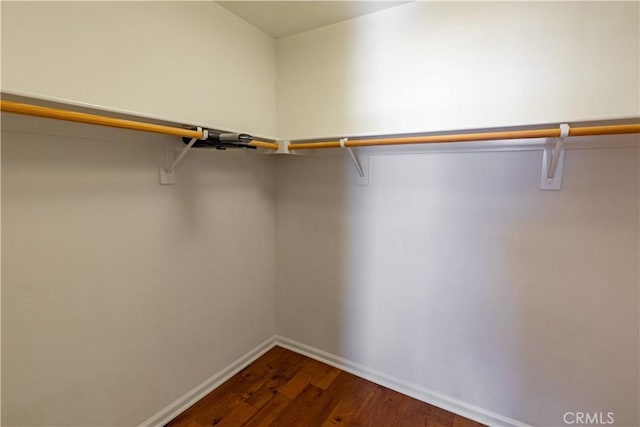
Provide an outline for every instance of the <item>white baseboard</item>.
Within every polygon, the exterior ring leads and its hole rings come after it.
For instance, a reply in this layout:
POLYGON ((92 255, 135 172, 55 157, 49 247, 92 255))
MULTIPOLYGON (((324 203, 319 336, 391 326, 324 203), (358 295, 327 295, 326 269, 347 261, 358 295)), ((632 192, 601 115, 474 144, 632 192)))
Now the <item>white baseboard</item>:
POLYGON ((227 366, 219 372, 179 398, 142 423, 139 427, 151 427, 162 426, 174 418, 276 345, 317 360, 411 397, 492 427, 531 427, 529 425, 457 399, 399 379, 360 364, 282 336, 274 335, 227 366))
POLYGON ((139 425, 142 427, 150 427, 163 426, 213 390, 218 387, 230 378, 259 357, 275 346, 275 335, 257 346, 227 366, 217 373, 176 400, 139 425))
POLYGON ((411 397, 484 424, 489 426, 500 427, 530 427, 529 425, 443 394, 404 381, 335 355, 281 336, 275 336, 275 344, 350 373, 411 397))

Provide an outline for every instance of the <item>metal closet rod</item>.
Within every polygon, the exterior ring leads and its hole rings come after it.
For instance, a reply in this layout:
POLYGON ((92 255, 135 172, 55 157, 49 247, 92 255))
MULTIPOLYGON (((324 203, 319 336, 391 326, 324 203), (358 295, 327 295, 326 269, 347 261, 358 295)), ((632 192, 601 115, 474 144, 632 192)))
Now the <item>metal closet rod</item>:
MULTIPOLYGON (((539 138, 556 138, 561 137, 560 127, 554 128, 530 130, 490 132, 422 136, 364 139, 325 141, 313 142, 289 143, 288 150, 296 150, 353 147, 393 145, 466 142, 539 138)), ((640 124, 627 124, 625 125, 614 125, 579 127, 570 127, 569 136, 586 136, 640 133, 640 124)))
MULTIPOLYGON (((171 135, 181 137, 202 139, 204 136, 203 131, 194 130, 155 124, 115 118, 92 114, 83 113, 60 109, 33 105, 10 101, 0 100, 0 110, 11 113, 41 117, 97 125, 127 129, 171 135)), ((258 140, 254 140, 247 145, 263 148, 277 150, 279 144, 271 142, 258 140)))

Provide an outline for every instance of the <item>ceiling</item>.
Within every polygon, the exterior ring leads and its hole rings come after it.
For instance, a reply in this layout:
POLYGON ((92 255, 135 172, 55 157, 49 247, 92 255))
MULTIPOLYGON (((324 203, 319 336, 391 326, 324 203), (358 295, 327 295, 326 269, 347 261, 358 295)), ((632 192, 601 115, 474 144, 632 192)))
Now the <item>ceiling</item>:
POLYGON ((381 10, 407 3, 409 1, 217 1, 221 6, 273 37, 277 38, 305 31, 372 13, 381 10))

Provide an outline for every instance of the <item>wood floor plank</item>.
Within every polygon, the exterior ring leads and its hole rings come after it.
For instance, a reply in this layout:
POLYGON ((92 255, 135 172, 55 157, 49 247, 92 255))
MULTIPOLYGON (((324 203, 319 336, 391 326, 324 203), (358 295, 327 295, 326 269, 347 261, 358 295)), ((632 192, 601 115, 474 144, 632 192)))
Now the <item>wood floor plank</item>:
POLYGON ((291 399, 284 395, 276 391, 276 392, 272 399, 267 402, 250 420, 243 425, 243 427, 264 427, 273 425, 276 419, 285 408, 291 403, 291 399))
POLYGON ((312 427, 304 424, 304 420, 314 404, 322 395, 324 391, 314 385, 308 384, 296 397, 295 399, 290 400, 290 404, 276 417, 271 425, 284 427, 299 426, 312 427))
POLYGON ((482 424, 472 420, 463 417, 455 414, 453 423, 453 427, 483 427, 483 425, 482 424))
POLYGON ((166 425, 173 427, 202 427, 206 426, 227 427, 265 427, 269 426, 284 427, 348 426, 353 427, 483 427, 481 424, 404 395, 307 357, 279 347, 274 347, 166 425))
POLYGON ((431 406, 428 410, 428 417, 429 421, 428 426, 429 427, 437 425, 439 427, 453 427, 453 423, 455 415, 452 413, 441 409, 436 407, 431 406))
POLYGON ((228 391, 224 398, 219 399, 220 404, 210 406, 209 410, 205 411, 197 420, 207 425, 233 425, 237 426, 248 420, 263 406, 271 400, 277 387, 288 382, 304 365, 307 359, 292 352, 278 353, 274 356, 270 355, 268 363, 251 365, 239 373, 240 379, 236 384, 233 392, 228 391))
POLYGON ((353 378, 348 378, 350 386, 346 393, 342 395, 337 404, 322 423, 322 427, 337 426, 353 426, 357 425, 359 413, 361 409, 377 390, 378 386, 375 384, 360 378, 354 376, 353 378))
POLYGON ((208 425, 213 425, 217 427, 235 427, 244 425, 258 410, 256 407, 248 404, 242 400, 234 402, 234 403, 223 417, 219 419, 215 419, 208 425))
POLYGON ((323 373, 321 377, 316 380, 312 381, 312 384, 324 390, 326 390, 336 378, 342 371, 339 369, 322 363, 322 369, 323 373))
POLYGON ((328 417, 343 397, 351 391, 350 382, 349 382, 351 374, 341 372, 326 390, 317 398, 299 421, 300 425, 309 426, 320 426, 328 417))
POLYGON ((418 405, 409 405, 408 409, 405 413, 403 417, 403 421, 402 425, 407 426, 423 427, 427 427, 429 421, 428 417, 428 413, 425 408, 418 405))
POLYGON ((214 420, 223 418, 228 412, 230 405, 241 398, 243 393, 250 391, 251 387, 283 366, 288 366, 288 361, 294 358, 302 362, 304 358, 279 347, 275 347, 269 351, 221 385, 166 425, 173 427, 186 427, 190 421, 194 420, 205 425, 210 425, 214 420))
POLYGON ((408 407, 407 398, 382 386, 376 385, 374 392, 370 394, 356 414, 352 425, 363 426, 373 426, 378 425, 393 426, 398 425, 404 415, 404 413, 408 407), (398 395, 405 398, 398 398, 398 395))
POLYGON ((269 366, 270 374, 259 387, 253 389, 248 391, 245 398, 246 402, 260 408, 275 396, 278 390, 293 379, 303 368, 308 359, 292 352, 286 357, 282 358, 277 366, 269 366))
POLYGON ((321 363, 312 359, 307 359, 303 367, 293 376, 290 381, 278 388, 279 392, 293 399, 309 384, 320 379, 324 376, 324 369, 321 363))

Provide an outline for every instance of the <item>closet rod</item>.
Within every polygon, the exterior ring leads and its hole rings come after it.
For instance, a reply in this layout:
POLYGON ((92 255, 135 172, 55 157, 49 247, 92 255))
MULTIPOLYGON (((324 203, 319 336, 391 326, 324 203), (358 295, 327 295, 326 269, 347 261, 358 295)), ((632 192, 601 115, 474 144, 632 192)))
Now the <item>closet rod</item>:
MULTIPOLYGON (((387 145, 416 144, 442 143, 465 142, 538 138, 556 138, 561 136, 560 127, 554 128, 530 130, 472 133, 405 137, 362 139, 347 140, 343 142, 344 147, 378 146, 387 145)), ((640 124, 628 124, 626 125, 615 125, 580 127, 570 127, 569 136, 583 136, 640 133, 640 124)), ((289 143, 288 150, 318 149, 325 148, 342 148, 341 140, 329 141, 294 143, 289 143)))
MULTIPOLYGON (((105 116, 83 113, 60 109, 20 103, 11 101, 0 100, 0 110, 11 113, 41 117, 97 125, 120 128, 163 134, 189 138, 196 138, 200 139, 204 136, 202 131, 181 128, 147 123, 129 120, 112 118, 105 116)), ((278 144, 272 142, 253 140, 249 145, 263 148, 277 150, 278 144)))

